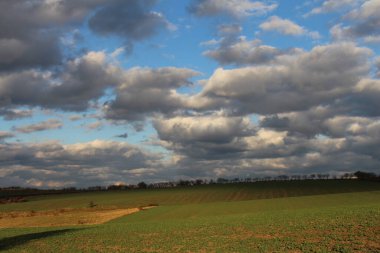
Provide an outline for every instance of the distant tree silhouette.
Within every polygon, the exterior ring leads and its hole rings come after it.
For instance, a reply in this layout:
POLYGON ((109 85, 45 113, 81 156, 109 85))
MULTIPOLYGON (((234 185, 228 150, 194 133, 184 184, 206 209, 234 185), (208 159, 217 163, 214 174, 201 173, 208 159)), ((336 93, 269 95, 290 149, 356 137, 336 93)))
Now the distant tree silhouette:
POLYGON ((371 173, 367 172, 358 171, 353 174, 359 179, 364 180, 375 180, 380 178, 378 177, 377 177, 375 173, 371 173))
POLYGON ((181 180, 178 182, 178 186, 192 186, 193 184, 191 181, 187 180, 181 180))
POLYGON ((216 182, 220 184, 228 183, 230 181, 228 179, 222 178, 217 178, 216 182))
POLYGON ((146 183, 142 181, 143 182, 140 182, 137 184, 138 188, 142 189, 146 189, 147 188, 147 184, 146 183))
POLYGON ((107 187, 107 190, 123 190, 128 189, 128 186, 122 184, 120 185, 111 185, 107 187))
POLYGON ((195 179, 195 184, 198 185, 204 184, 204 181, 201 179, 197 179, 196 181, 195 179))

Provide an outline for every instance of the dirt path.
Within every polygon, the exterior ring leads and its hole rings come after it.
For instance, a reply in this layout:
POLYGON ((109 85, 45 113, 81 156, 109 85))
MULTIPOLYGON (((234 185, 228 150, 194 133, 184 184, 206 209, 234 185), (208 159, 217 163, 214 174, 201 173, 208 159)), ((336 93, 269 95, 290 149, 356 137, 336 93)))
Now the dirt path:
POLYGON ((32 227, 48 227, 63 226, 88 225, 101 224, 120 217, 138 212, 142 210, 148 209, 152 207, 146 207, 142 208, 117 209, 109 210, 85 209, 64 209, 51 211, 29 212, 13 212, 0 214, 0 228, 32 227))

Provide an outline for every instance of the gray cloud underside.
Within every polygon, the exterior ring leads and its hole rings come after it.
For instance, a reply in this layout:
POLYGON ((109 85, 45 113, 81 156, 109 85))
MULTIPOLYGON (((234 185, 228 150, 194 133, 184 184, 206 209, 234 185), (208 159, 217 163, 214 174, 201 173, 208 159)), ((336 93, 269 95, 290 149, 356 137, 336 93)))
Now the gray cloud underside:
POLYGON ((160 156, 143 151, 138 147, 126 143, 96 140, 88 143, 84 143, 68 145, 63 145, 57 142, 50 142, 35 144, 0 144, 0 151, 2 155, 0 158, 0 163, 1 167, 0 172, 0 185, 5 186, 16 185, 46 187, 58 187, 74 185, 88 186, 96 184, 110 184, 124 180, 141 180, 141 174, 156 174, 160 169, 160 156))
POLYGON ((380 30, 380 17, 378 14, 380 11, 380 0, 368 0, 370 1, 365 1, 358 7, 346 14, 345 19, 347 25, 339 24, 332 27, 331 32, 335 39, 358 39, 362 38, 368 42, 375 41, 379 42, 380 30))
POLYGON ((60 64, 62 56, 59 47, 59 37, 65 28, 71 24, 81 22, 85 15, 95 6, 102 1, 92 1, 92 3, 85 3, 89 1, 75 1, 54 1, 38 0, 33 2, 23 1, 1 1, 0 6, 0 70, 9 70, 32 67, 46 67, 51 65, 60 64))
POLYGON ((254 126, 248 118, 238 117, 217 116, 179 117, 168 119, 157 119, 154 124, 160 138, 155 142, 173 153, 172 160, 168 161, 161 155, 146 152, 135 146, 123 142, 101 141, 64 145, 54 142, 35 144, 0 144, 1 155, 0 161, 1 167, 0 173, 7 181, 2 181, 2 185, 20 184, 26 186, 43 186, 58 187, 64 185, 76 185, 87 186, 91 184, 109 184, 117 182, 137 182, 141 180, 163 180, 168 177, 187 178, 227 176, 242 176, 318 173, 341 173, 358 169, 378 171, 380 152, 380 125, 377 120, 371 120, 364 118, 337 117, 327 121, 326 126, 331 133, 331 138, 308 138, 291 134, 287 131, 254 126))
MULTIPOLYGON (((369 74, 370 67, 369 58, 372 52, 368 49, 357 47, 353 44, 344 43, 316 47, 309 52, 298 52, 294 55, 286 55, 278 57, 271 65, 263 65, 232 69, 217 69, 211 77, 207 80, 201 93, 196 95, 197 106, 203 109, 225 109, 234 114, 242 114, 255 113, 263 115, 294 111, 301 111, 322 104, 343 104, 347 101, 347 106, 352 106, 352 100, 357 102, 357 109, 366 110, 363 99, 371 96, 369 90, 376 92, 377 81, 368 81, 360 87, 359 81, 369 74)), ((379 114, 378 110, 372 113, 379 114)), ((376 101, 370 99, 374 104, 376 101)))
POLYGON ((204 55, 218 61, 219 64, 224 65, 228 65, 232 64, 237 65, 262 64, 271 62, 277 55, 281 55, 283 53, 276 48, 269 46, 263 45, 259 45, 254 41, 245 41, 243 40, 227 47, 221 47, 215 50, 209 50, 204 52, 204 55))
POLYGON ((118 82, 112 73, 113 67, 105 62, 105 54, 101 52, 97 53, 91 52, 81 57, 67 62, 61 71, 56 72, 35 70, 28 70, 10 73, 6 73, 0 74, 0 106, 7 107, 22 106, 39 107, 75 111, 87 110, 90 102, 97 99, 103 95, 106 88, 111 87, 118 82))
POLYGON ((379 159, 380 125, 377 120, 370 120, 362 119, 361 124, 357 124, 358 118, 339 117, 326 121, 326 127, 331 133, 331 138, 308 138, 304 136, 291 134, 289 129, 277 130, 263 127, 257 128, 249 124, 249 120, 237 117, 233 118, 217 116, 211 117, 184 117, 158 120, 155 124, 161 144, 177 155, 176 165, 179 172, 189 176, 201 175, 213 177, 218 176, 231 176, 253 174, 309 173, 313 171, 324 172, 341 172, 353 170, 359 168, 376 171, 379 164, 379 159), (364 125, 369 121, 370 125, 364 125))
POLYGON ((285 54, 285 51, 266 45, 261 45, 261 41, 257 40, 248 40, 243 36, 241 36, 242 28, 238 25, 225 25, 219 26, 219 35, 221 38, 217 41, 204 42, 203 45, 217 46, 216 48, 207 50, 202 54, 217 61, 221 65, 240 65, 267 64, 274 60, 279 55, 285 54))
POLYGON ((277 8, 277 4, 268 4, 262 1, 240 0, 193 0, 188 8, 190 12, 198 16, 207 16, 226 15, 231 16, 235 18, 239 18, 254 15, 261 15, 271 11, 277 8))
POLYGON ((64 125, 63 124, 60 120, 54 119, 50 119, 45 121, 44 121, 34 124, 27 125, 18 127, 13 127, 13 129, 12 130, 17 132, 27 134, 35 132, 50 130, 54 129, 58 129, 62 127, 64 125))
POLYGON ((33 111, 31 110, 24 110, 5 108, 0 108, 0 116, 3 117, 4 120, 11 121, 17 119, 27 118, 32 117, 33 113, 33 111))
POLYGON ((150 10, 156 1, 150 0, 132 0, 128 1, 118 0, 102 0, 86 1, 82 0, 76 1, 67 0, 53 1, 45 0, 23 1, 12 1, 6 0, 0 2, 0 71, 10 71, 38 67, 44 68, 61 64, 63 60, 63 55, 61 51, 61 37, 76 25, 82 24, 90 14, 94 14, 89 18, 89 27, 96 33, 102 35, 112 35, 117 36, 126 41, 140 40, 153 35, 163 28, 167 28, 170 24, 163 15, 150 10))
POLYGON ((126 120, 135 121, 141 120, 156 113, 171 114, 178 110, 185 109, 188 97, 187 95, 179 94, 176 90, 181 87, 191 85, 190 77, 191 78, 200 74, 198 72, 188 69, 169 67, 165 68, 154 69, 146 68, 135 68, 125 71, 120 85, 116 89, 116 99, 106 103, 103 109, 107 118, 117 120, 126 120))
POLYGON ((140 40, 148 37, 156 33, 160 29, 167 27, 169 23, 162 14, 156 12, 150 11, 150 9, 156 1, 154 0, 129 0, 128 2, 124 1, 116 1, 116 3, 107 4, 92 16, 89 21, 89 27, 96 33, 105 36, 112 35, 116 35, 128 40, 140 40))
POLYGON ((12 112, 8 108, 19 106, 39 107, 67 111, 85 111, 95 103, 103 96, 107 88, 115 88, 116 98, 107 102, 103 107, 106 118, 113 119, 134 120, 144 120, 146 116, 156 113, 169 113, 186 108, 187 95, 179 94, 175 89, 193 84, 189 79, 198 75, 198 72, 188 69, 171 67, 155 69, 147 68, 133 68, 125 71, 115 63, 111 63, 104 52, 89 52, 81 57, 67 62, 62 70, 57 72, 32 70, 0 74, 0 105, 4 107, 2 115, 12 112))

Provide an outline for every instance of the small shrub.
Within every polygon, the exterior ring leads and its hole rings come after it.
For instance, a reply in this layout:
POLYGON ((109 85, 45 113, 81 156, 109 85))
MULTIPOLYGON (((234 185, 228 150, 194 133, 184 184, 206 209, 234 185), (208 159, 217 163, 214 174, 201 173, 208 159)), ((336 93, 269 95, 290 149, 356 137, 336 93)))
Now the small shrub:
POLYGON ((90 201, 88 205, 89 208, 93 208, 97 206, 97 204, 96 204, 92 201, 90 201))

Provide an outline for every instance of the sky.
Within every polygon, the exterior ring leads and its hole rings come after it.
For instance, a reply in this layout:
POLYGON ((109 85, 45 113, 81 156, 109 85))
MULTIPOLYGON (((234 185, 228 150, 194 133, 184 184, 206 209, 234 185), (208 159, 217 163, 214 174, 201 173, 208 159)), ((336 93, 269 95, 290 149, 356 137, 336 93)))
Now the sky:
POLYGON ((380 173, 380 0, 276 0, 259 1, 247 0, 64 0, 0 0, 0 187, 16 186, 44 188, 79 187, 118 184, 134 184, 141 181, 156 182, 190 179, 241 178, 285 175, 327 174, 338 175, 359 170, 380 173))

